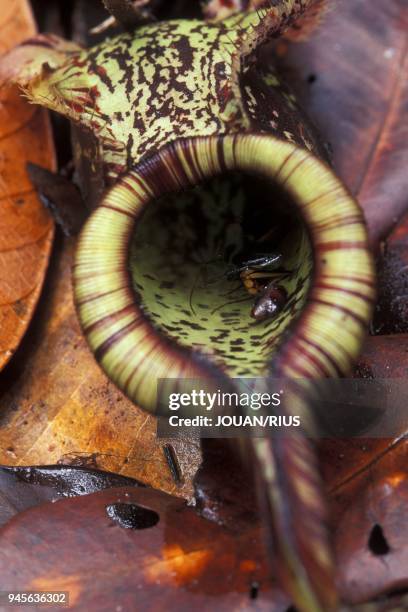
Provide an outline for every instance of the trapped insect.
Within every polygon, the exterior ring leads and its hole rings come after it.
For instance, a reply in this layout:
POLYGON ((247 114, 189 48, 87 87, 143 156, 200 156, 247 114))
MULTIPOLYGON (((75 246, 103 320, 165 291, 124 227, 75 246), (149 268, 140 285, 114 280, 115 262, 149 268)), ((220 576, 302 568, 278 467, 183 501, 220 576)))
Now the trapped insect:
POLYGON ((252 296, 256 297, 254 304, 251 310, 251 316, 258 320, 275 317, 280 313, 287 300, 287 293, 284 287, 277 284, 277 280, 281 280, 290 275, 287 271, 278 269, 282 261, 283 257, 281 253, 264 253, 262 254, 256 254, 253 258, 243 261, 241 265, 235 267, 227 273, 227 278, 231 279, 238 275, 248 293, 252 296), (272 278, 276 280, 270 280, 272 278))

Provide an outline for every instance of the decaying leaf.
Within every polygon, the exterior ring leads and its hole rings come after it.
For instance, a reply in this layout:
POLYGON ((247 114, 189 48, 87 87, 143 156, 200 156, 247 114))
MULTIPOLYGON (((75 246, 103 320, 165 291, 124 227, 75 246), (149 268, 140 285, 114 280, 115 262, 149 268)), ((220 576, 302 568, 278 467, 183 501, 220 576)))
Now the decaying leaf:
MULTIPOLYGON (((338 571, 338 584, 345 600, 355 604, 379 598, 394 593, 406 593, 408 586, 408 537, 406 516, 408 488, 408 431, 403 419, 402 427, 393 438, 358 438, 346 440, 325 440, 321 446, 321 460, 329 493, 338 571)), ((397 385, 404 398, 406 394, 408 340, 406 335, 397 335, 370 337, 367 342, 365 350, 359 361, 355 375, 367 379, 388 379, 389 383, 397 385)), ((404 604, 395 603, 395 610, 405 609, 404 604)), ((406 409, 402 401, 402 411, 406 409)))
POLYGON ((264 545, 265 533, 257 522, 236 524, 235 529, 222 527, 199 516, 181 500, 156 491, 133 488, 119 488, 105 491, 81 498, 62 500, 20 513, 0 530, 2 546, 0 582, 0 589, 29 589, 70 590, 70 604, 80 609, 110 611, 118 605, 127 610, 134 609, 161 610, 164 602, 168 610, 180 610, 198 606, 203 610, 215 610, 225 611, 241 608, 277 612, 287 609, 291 603, 272 583, 264 545), (27 546, 27 540, 35 535, 38 545, 27 546))
MULTIPOLYGON (((206 520, 181 500, 157 491, 132 487, 120 487, 73 499, 61 499, 22 511, 0 529, 2 552, 0 559, 0 588, 61 590, 69 591, 70 605, 78 609, 109 611, 114 608, 161 610, 165 599, 167 610, 190 609, 198 604, 202 610, 216 610, 226 611, 240 609, 258 611, 287 612, 294 608, 270 576, 276 572, 276 566, 270 567, 265 548, 266 534, 255 512, 237 514, 224 521, 206 520)), ((341 612, 369 612, 402 611, 406 609, 406 580, 404 572, 406 549, 401 547, 397 534, 398 526, 397 515, 388 504, 390 486, 394 492, 402 491, 403 479, 397 475, 382 480, 373 497, 370 490, 360 495, 361 482, 355 481, 356 504, 350 507, 347 498, 338 493, 334 503, 341 514, 336 539, 342 563, 339 585, 343 603, 340 607, 341 612), (361 566, 375 571, 370 574, 361 572, 361 566), (352 577, 361 576, 359 585, 352 577), (388 567, 387 554, 393 556, 388 567), (376 584, 369 582, 374 575, 376 584)), ((365 479, 370 482, 374 472, 366 472, 365 479)), ((388 474, 389 466, 379 466, 379 473, 383 467, 388 474)))
MULTIPOLYGON (((7 363, 15 351, 30 322, 42 285, 49 258, 53 234, 53 225, 49 215, 44 209, 26 172, 26 162, 32 162, 48 168, 55 168, 54 153, 47 114, 41 109, 28 104, 17 89, 3 84, 0 90, 0 199, 1 205, 0 228, 0 369, 7 363)), ((0 53, 2 54, 19 42, 35 34, 35 26, 27 0, 15 0, 3 4, 0 20, 0 53)))
MULTIPOLYGON (((393 452, 393 448, 402 444, 408 454, 408 447, 404 440, 408 433, 406 424, 401 426, 397 431, 397 424, 393 437, 381 438, 369 438, 357 437, 350 439, 323 440, 320 445, 321 463, 325 480, 329 491, 335 491, 364 472, 369 472, 371 466, 377 462, 382 456, 393 452)), ((394 379, 398 389, 403 389, 408 375, 408 365, 406 356, 408 351, 408 337, 404 335, 383 336, 369 337, 366 342, 364 351, 359 360, 355 370, 355 376, 364 380, 389 379, 391 385, 394 379)))
POLYGON ((408 81, 406 77, 408 66, 408 8, 405 0, 350 2, 346 0, 336 0, 325 17, 324 24, 307 42, 280 49, 286 74, 295 88, 300 101, 333 149, 334 166, 341 177, 359 200, 365 211, 373 244, 386 235, 407 207, 407 189, 406 170, 408 163, 408 128, 406 118, 408 110, 408 81))
POLYGON ((145 486, 137 481, 116 474, 104 472, 84 467, 49 466, 45 467, 0 467, 0 526, 4 524, 16 514, 47 501, 55 501, 61 498, 85 495, 108 488, 128 486, 145 486))
POLYGON ((405 215, 401 222, 384 243, 379 261, 379 285, 378 298, 373 325, 375 333, 388 334, 406 334, 408 330, 408 215, 405 215))
POLYGON ((361 471, 356 471, 355 475, 338 486, 332 492, 332 507, 339 587, 345 599, 351 603, 361 603, 395 592, 406 592, 408 588, 408 533, 406 515, 408 500, 408 476, 406 467, 408 454, 408 438, 403 438, 392 443, 387 450, 371 458, 371 463, 361 471))

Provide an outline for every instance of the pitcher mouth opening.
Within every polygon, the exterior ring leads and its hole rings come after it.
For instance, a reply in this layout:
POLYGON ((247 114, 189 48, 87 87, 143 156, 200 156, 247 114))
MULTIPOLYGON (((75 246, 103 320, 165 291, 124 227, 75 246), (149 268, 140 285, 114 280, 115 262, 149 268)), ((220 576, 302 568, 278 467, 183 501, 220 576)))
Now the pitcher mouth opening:
POLYGON ((208 357, 230 377, 268 376, 269 364, 287 328, 297 317, 304 306, 313 271, 313 253, 308 233, 290 196, 277 184, 261 176, 240 172, 228 171, 180 193, 165 196, 145 209, 133 232, 129 254, 129 267, 136 296, 141 309, 157 331, 179 345, 208 357), (270 312, 261 311, 262 305, 269 299, 275 308, 270 312), (266 294, 268 287, 273 289, 272 297, 266 294))
POLYGON ((107 373, 131 399, 147 409, 154 410, 154 389, 157 378, 206 378, 210 367, 228 377, 239 375, 265 375, 272 369, 281 377, 308 377, 339 376, 349 369, 359 350, 370 317, 374 290, 373 269, 364 222, 358 206, 329 168, 304 149, 267 135, 241 134, 233 136, 196 138, 177 141, 141 163, 121 179, 107 194, 81 234, 74 274, 76 303, 84 332, 95 355, 107 373), (242 276, 234 280, 243 302, 225 307, 230 281, 225 279, 229 266, 234 266, 245 257, 247 248, 269 232, 276 220, 277 250, 282 249, 282 273, 288 271, 288 277, 279 281, 283 284, 287 297, 278 316, 260 321, 251 319, 251 296, 242 285, 242 276), (280 203, 275 207, 265 195, 266 185, 274 190, 280 203), (258 211, 270 215, 264 223, 253 221, 258 211), (260 193, 267 204, 260 206, 251 193, 260 193), (195 204, 196 199, 207 198, 213 193, 204 206, 195 204), (207 282, 199 279, 203 266, 207 271, 207 282), (251 243, 251 227, 256 227, 255 242, 251 243), (228 189, 223 198, 213 196, 228 189), (291 226, 286 237, 285 224, 291 226), (221 240, 221 250, 217 244, 217 235, 221 240), (240 183, 238 191, 233 181, 240 183))

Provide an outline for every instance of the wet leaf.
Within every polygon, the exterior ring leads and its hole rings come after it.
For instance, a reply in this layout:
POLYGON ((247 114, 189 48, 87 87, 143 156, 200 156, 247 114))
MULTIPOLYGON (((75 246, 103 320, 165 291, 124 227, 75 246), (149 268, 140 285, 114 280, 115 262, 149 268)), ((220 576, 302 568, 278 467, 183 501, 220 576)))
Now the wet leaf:
POLYGON ((355 371, 355 375, 362 378, 373 378, 408 379, 408 364, 407 360, 408 346, 408 334, 393 334, 371 337, 367 338, 363 352, 358 361, 355 371))
POLYGON ((405 215, 401 222, 386 240, 383 245, 382 252, 378 265, 379 271, 379 281, 378 298, 373 325, 374 332, 378 334, 400 334, 408 332, 408 215, 405 215))
POLYGON ((252 473, 243 467, 239 461, 231 443, 227 443, 223 440, 213 439, 204 439, 202 443, 203 449, 203 461, 196 475, 194 482, 195 486, 196 508, 201 515, 216 523, 231 527, 256 521, 258 510, 255 480, 252 473))
POLYGON ((408 500, 408 476, 406 468, 408 452, 408 439, 397 441, 385 452, 372 459, 370 466, 336 488, 333 492, 332 514, 335 519, 334 537, 338 567, 338 587, 350 603, 359 603, 398 591, 403 592, 408 589, 408 533, 406 515, 408 500))
POLYGON ((4 524, 16 514, 47 501, 55 501, 59 498, 86 495, 107 488, 129 486, 144 486, 134 480, 114 474, 82 467, 48 466, 46 467, 0 467, 0 526, 4 524))
MULTIPOLYGON (((42 285, 49 258, 53 234, 53 226, 49 215, 44 209, 26 172, 26 162, 33 162, 49 168, 54 168, 54 153, 48 118, 44 110, 26 103, 17 88, 4 86, 0 90, 0 196, 1 204, 0 239, 0 369, 7 363, 16 349, 30 322, 42 285)), ((0 18, 0 55, 20 41, 31 36, 36 32, 28 1, 24 0, 16 0, 6 3, 0 18)))
MULTIPOLYGON (((403 593, 408 589, 408 533, 405 528, 408 490, 407 460, 408 456, 408 431, 405 423, 398 435, 392 438, 358 438, 346 440, 327 440, 321 444, 320 455, 329 495, 338 571, 338 585, 345 599, 351 603, 360 603, 398 592, 403 593)), ((407 361, 408 339, 406 335, 395 335, 371 337, 367 340, 365 350, 356 367, 355 376, 367 379, 388 379, 396 384, 408 379, 407 361)))
MULTIPOLYGON (((44 589, 69 591, 70 605, 83 609, 111 610, 115 607, 161 610, 165 598, 167 610, 189 609, 198 604, 202 610, 213 610, 215 600, 218 610, 240 609, 262 611, 287 612, 293 608, 271 578, 277 569, 270 565, 265 550, 266 534, 256 514, 236 516, 223 524, 200 516, 178 499, 153 490, 124 487, 102 491, 80 498, 55 500, 21 512, 0 529, 2 552, 0 559, 0 587, 10 589, 44 589)), ((339 609, 360 612, 379 612, 403 610, 407 600, 403 593, 404 578, 398 581, 395 576, 404 576, 403 565, 397 566, 399 560, 405 563, 404 552, 396 545, 392 564, 396 571, 390 577, 385 555, 392 554, 397 524, 394 517, 383 508, 390 479, 386 479, 378 496, 370 504, 371 517, 361 516, 361 508, 357 507, 356 525, 362 528, 354 540, 340 529, 337 540, 343 554, 340 587, 344 602, 367 601, 368 594, 377 598, 370 607, 345 605, 339 609), (360 572, 356 560, 374 565, 376 578, 381 584, 370 585, 370 575, 363 576, 363 588, 358 595, 347 583, 348 574, 360 572), (367 531, 361 554, 356 544, 367 531), (386 530, 388 541, 376 521, 380 519, 386 530), (397 584, 403 587, 395 592, 386 595, 397 584)), ((346 506, 346 515, 350 515, 350 509, 346 506)), ((334 503, 340 504, 341 495, 334 503)))
MULTIPOLYGON (((334 440, 322 441, 320 449, 321 464, 324 476, 330 490, 335 489, 353 478, 361 472, 369 468, 373 461, 392 450, 408 432, 403 424, 399 431, 395 432, 394 438, 368 438, 358 437, 346 440, 338 438, 334 440)), ((366 341, 364 350, 355 369, 355 376, 366 380, 375 379, 390 379, 391 383, 395 378, 397 382, 408 378, 407 360, 408 348, 408 338, 405 334, 398 335, 369 337, 366 341)))
POLYGON ((38 588, 70 591, 70 603, 82 609, 111 610, 120 605, 125 609, 133 609, 136 604, 138 609, 161 609, 165 600, 167 610, 189 609, 193 603, 204 610, 213 610, 215 600, 217 610, 230 610, 240 608, 281 612, 289 607, 289 601, 273 586, 264 547, 265 533, 256 521, 228 529, 202 518, 182 501, 156 491, 131 488, 122 488, 98 493, 82 498, 63 500, 21 513, 0 530, 2 546, 0 584, 8 589, 38 588), (35 535, 39 545, 26 545, 35 535))
POLYGON ((408 140, 406 116, 408 109, 408 83, 406 76, 408 65, 408 10, 405 0, 391 0, 385 3, 381 0, 350 2, 346 0, 337 0, 325 18, 322 26, 308 42, 290 46, 286 54, 286 47, 280 47, 284 69, 302 104, 333 148, 334 165, 340 176, 359 199, 365 211, 373 243, 385 236, 407 207, 407 190, 406 169, 408 162, 408 140))
MULTIPOLYGON (((369 472, 371 466, 385 454, 393 452, 394 446, 399 445, 408 433, 408 427, 403 425, 393 438, 368 438, 358 437, 346 440, 339 439, 323 441, 320 446, 321 463, 325 480, 330 491, 333 491, 356 478, 363 472, 369 472)), ((391 385, 394 378, 401 383, 408 378, 407 354, 408 350, 408 337, 404 335, 391 335, 387 336, 369 337, 365 344, 365 349, 362 354, 355 369, 355 377, 366 379, 390 379, 391 385)))

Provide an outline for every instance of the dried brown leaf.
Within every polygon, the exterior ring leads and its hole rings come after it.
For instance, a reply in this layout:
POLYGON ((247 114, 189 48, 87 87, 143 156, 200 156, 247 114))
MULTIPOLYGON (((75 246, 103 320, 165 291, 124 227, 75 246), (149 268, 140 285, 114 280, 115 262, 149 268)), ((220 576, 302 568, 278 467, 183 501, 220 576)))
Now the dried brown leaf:
MULTIPOLYGON (((7 363, 16 349, 29 324, 39 296, 49 258, 53 234, 53 225, 49 215, 44 209, 26 172, 27 161, 51 168, 55 167, 54 152, 49 122, 46 112, 28 104, 14 87, 4 85, 0 90, 0 198, 2 210, 0 220, 0 369, 7 363)), ((35 26, 27 0, 15 0, 11 2, 3 2, 0 20, 0 53, 3 53, 20 41, 35 34, 35 26)))

